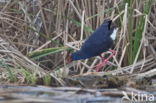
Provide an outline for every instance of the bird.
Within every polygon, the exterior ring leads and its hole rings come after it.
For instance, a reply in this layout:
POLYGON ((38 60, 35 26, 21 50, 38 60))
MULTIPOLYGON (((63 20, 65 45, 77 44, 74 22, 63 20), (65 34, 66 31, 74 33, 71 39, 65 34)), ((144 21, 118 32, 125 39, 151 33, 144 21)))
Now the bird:
POLYGON ((101 56, 100 57, 102 60, 103 61, 99 64, 93 67, 94 69, 95 67, 96 71, 97 73, 104 64, 108 64, 107 61, 111 58, 112 58, 115 53, 114 50, 109 49, 112 47, 113 43, 114 39, 115 41, 117 31, 116 26, 113 26, 111 27, 112 20, 106 19, 85 41, 82 45, 80 49, 80 50, 77 51, 73 53, 69 54, 68 61, 68 63, 73 62, 71 61, 86 59, 97 56, 101 56), (106 59, 105 59, 100 55, 104 52, 107 52, 105 51, 110 51, 111 53, 111 55, 106 59))

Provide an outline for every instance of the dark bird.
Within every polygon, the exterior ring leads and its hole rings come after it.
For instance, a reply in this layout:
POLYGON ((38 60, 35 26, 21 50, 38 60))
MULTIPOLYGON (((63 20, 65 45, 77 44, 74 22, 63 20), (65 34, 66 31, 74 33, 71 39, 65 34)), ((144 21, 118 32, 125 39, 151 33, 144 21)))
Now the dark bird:
POLYGON ((96 56, 100 56, 102 60, 102 62, 93 68, 97 67, 96 68, 97 73, 101 67, 106 63, 107 65, 107 61, 114 55, 114 51, 110 49, 113 44, 113 40, 114 41, 116 37, 116 33, 117 31, 115 27, 115 26, 110 27, 112 26, 111 25, 112 21, 110 20, 104 20, 103 24, 101 24, 101 26, 94 31, 82 45, 80 50, 73 53, 69 55, 68 59, 68 63, 72 62, 70 61, 85 59, 96 56), (112 54, 106 59, 105 59, 101 56, 100 55, 104 52, 108 51, 109 50, 112 54))

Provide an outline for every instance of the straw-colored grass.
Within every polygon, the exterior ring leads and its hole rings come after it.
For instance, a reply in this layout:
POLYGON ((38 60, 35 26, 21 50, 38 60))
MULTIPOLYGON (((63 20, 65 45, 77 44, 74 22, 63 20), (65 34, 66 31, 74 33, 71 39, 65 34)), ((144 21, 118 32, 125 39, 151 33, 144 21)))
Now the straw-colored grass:
MULTIPOLYGON (((112 19, 113 25, 117 25, 118 27, 117 37, 112 48, 115 50, 115 56, 108 62, 110 65, 105 65, 103 69, 98 73, 93 73, 97 75, 112 74, 116 75, 121 74, 136 73, 138 74, 144 72, 144 73, 152 69, 155 70, 156 64, 156 53, 156 15, 156 1, 154 0, 85 0, 6 0, 6 2, 0 2, 0 72, 0 80, 7 80, 20 83, 29 83, 36 84, 37 78, 44 77, 44 82, 47 86, 50 81, 50 76, 55 79, 62 85, 64 85, 64 81, 60 78, 63 76, 70 76, 73 71, 76 75, 83 74, 90 74, 91 71, 96 71, 91 68, 100 62, 99 57, 95 57, 84 60, 74 62, 70 64, 67 64, 67 60, 68 54, 80 49, 81 46, 85 39, 106 19, 112 19)), ((101 54, 106 57, 109 52, 105 52, 107 53, 101 54)))

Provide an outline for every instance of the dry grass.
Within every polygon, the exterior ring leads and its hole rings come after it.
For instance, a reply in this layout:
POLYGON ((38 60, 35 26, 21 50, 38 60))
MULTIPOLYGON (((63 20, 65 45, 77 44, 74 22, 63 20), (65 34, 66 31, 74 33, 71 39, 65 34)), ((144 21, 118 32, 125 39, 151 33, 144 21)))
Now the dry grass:
POLYGON ((89 73, 92 71, 92 67, 99 62, 98 57, 80 61, 77 61, 72 64, 67 64, 67 59, 68 54, 74 50, 78 50, 85 39, 91 34, 92 30, 95 30, 102 23, 104 19, 112 19, 115 25, 118 25, 118 35, 113 47, 116 53, 112 60, 108 62, 110 65, 104 67, 106 71, 103 70, 99 73, 94 73, 98 75, 108 73, 117 75, 118 74, 137 73, 146 72, 153 69, 154 71, 156 68, 156 56, 155 52, 156 48, 156 9, 156 4, 155 0, 153 0, 150 8, 149 13, 145 14, 143 11, 145 0, 140 3, 135 0, 133 2, 132 29, 131 27, 129 11, 130 8, 128 3, 124 4, 122 0, 6 0, 6 2, 3 2, 0 0, 0 70, 1 80, 8 78, 8 77, 13 78, 13 77, 18 78, 19 82, 24 82, 26 77, 22 70, 29 71, 30 74, 36 72, 35 76, 42 76, 48 73, 63 85, 63 81, 58 76, 66 76, 73 72, 79 74, 89 73), (141 41, 138 42, 138 50, 136 50, 136 55, 131 55, 130 51, 132 47, 131 41, 132 43, 135 38, 135 34, 137 26, 137 22, 142 16, 145 20, 144 23, 143 32, 140 32, 142 36, 140 38, 141 41), (134 63, 130 63, 131 56, 133 56, 134 63))

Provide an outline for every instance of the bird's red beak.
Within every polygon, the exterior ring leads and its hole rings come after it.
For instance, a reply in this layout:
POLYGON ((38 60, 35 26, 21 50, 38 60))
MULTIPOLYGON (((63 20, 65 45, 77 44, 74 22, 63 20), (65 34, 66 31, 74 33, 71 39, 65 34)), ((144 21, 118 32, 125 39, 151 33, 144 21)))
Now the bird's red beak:
POLYGON ((72 54, 70 54, 68 58, 68 64, 70 64, 72 60, 72 54))

